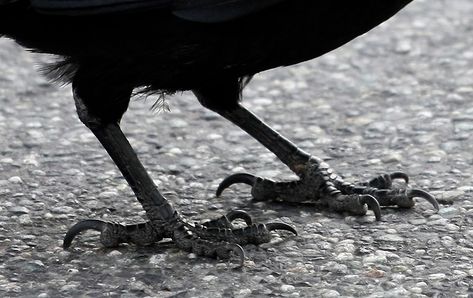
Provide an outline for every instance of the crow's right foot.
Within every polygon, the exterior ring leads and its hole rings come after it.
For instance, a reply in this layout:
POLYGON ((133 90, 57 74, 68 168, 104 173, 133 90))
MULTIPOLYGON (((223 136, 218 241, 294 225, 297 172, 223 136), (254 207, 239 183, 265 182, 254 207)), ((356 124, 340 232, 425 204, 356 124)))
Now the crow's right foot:
POLYGON ((291 202, 316 202, 327 206, 336 211, 344 211, 363 216, 367 211, 367 206, 373 211, 377 220, 381 220, 381 211, 380 206, 397 206, 403 208, 411 208, 416 203, 412 200, 416 197, 425 199, 438 211, 439 205, 436 199, 428 193, 419 189, 393 187, 392 180, 401 179, 407 184, 409 180, 406 174, 399 172, 381 175, 366 183, 356 184, 347 183, 330 168, 328 164, 315 157, 310 157, 306 163, 298 168, 299 181, 279 182, 259 177, 246 173, 242 173, 231 175, 222 181, 217 190, 218 197, 226 188, 235 183, 245 183, 252 187, 251 193, 254 199, 259 201, 272 200, 291 202))

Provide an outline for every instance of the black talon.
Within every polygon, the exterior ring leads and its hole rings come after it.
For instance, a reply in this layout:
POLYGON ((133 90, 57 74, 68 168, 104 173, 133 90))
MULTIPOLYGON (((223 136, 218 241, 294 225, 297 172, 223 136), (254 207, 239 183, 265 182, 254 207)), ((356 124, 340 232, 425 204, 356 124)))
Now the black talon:
POLYGON ((436 210, 438 212, 440 208, 438 203, 436 199, 432 195, 427 192, 420 189, 410 189, 407 194, 408 198, 413 199, 411 198, 417 197, 426 199, 429 203, 431 203, 436 210))
POLYGON ((403 179, 407 185, 409 182, 409 177, 406 173, 402 172, 394 172, 390 174, 390 176, 391 180, 398 179, 403 179))
POLYGON ((216 192, 216 196, 219 197, 225 189, 232 185, 236 183, 243 183, 252 186, 254 185, 258 177, 248 173, 239 173, 228 176, 220 183, 216 192))
POLYGON ((64 238, 63 243, 63 248, 65 249, 69 248, 72 242, 76 235, 85 230, 93 230, 101 232, 103 232, 103 231, 108 223, 105 222, 100 220, 96 220, 88 219, 89 220, 84 220, 77 223, 68 230, 64 238))
POLYGON ((253 224, 252 219, 250 215, 245 211, 241 210, 235 210, 228 212, 226 215, 227 219, 231 222, 236 219, 241 219, 245 221, 245 223, 249 226, 253 224))
POLYGON ((377 221, 380 221, 381 219, 381 210, 380 205, 377 199, 374 197, 370 195, 364 195, 359 198, 359 202, 362 204, 366 204, 374 213, 377 221))
POLYGON ((238 268, 243 267, 245 258, 245 253, 243 249, 240 245, 236 244, 230 244, 228 248, 229 248, 228 251, 231 251, 235 253, 239 258, 240 259, 238 268))
POLYGON ((268 231, 279 230, 283 230, 291 232, 296 236, 298 235, 297 231, 291 226, 287 224, 283 223, 267 223, 265 225, 268 231))

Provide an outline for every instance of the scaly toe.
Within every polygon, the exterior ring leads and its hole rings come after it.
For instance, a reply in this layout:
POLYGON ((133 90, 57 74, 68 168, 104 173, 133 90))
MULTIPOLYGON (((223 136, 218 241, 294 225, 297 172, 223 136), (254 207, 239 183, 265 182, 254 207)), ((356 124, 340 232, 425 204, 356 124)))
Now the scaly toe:
POLYGON ((131 243, 142 246, 150 245, 163 239, 164 237, 168 237, 165 231, 156 229, 150 222, 136 224, 124 225, 117 223, 91 219, 87 219, 77 223, 69 229, 64 238, 63 243, 63 248, 68 250, 74 238, 80 233, 87 230, 94 230, 100 232, 100 242, 106 247, 115 247, 122 243, 131 243))

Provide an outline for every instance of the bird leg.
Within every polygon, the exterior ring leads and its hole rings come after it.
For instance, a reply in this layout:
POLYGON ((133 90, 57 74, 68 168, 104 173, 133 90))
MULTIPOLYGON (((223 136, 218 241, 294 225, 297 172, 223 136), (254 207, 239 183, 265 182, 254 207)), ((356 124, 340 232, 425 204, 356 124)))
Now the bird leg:
POLYGON ((235 108, 215 111, 224 117, 240 127, 270 150, 300 178, 296 181, 286 182, 277 182, 245 173, 231 175, 222 181, 217 191, 217 197, 228 187, 235 183, 244 183, 252 186, 252 196, 257 200, 278 200, 290 202, 304 202, 308 201, 320 203, 336 211, 345 211, 360 215, 366 214, 368 207, 372 210, 379 221, 381 217, 380 206, 394 206, 409 208, 414 206, 414 197, 424 198, 433 205, 435 209, 439 209, 438 203, 434 197, 423 190, 408 188, 393 188, 392 180, 401 179, 408 183, 408 176, 403 173, 395 173, 382 175, 368 182, 357 185, 346 182, 331 169, 327 163, 316 157, 311 156, 272 129, 248 110, 239 104, 235 108))
POLYGON ((164 238, 171 238, 179 248, 203 256, 223 258, 228 258, 232 252, 237 254, 242 264, 244 257, 244 251, 240 245, 249 243, 258 244, 268 242, 270 238, 270 230, 286 230, 296 233, 294 229, 288 225, 280 223, 258 224, 253 224, 249 215, 241 211, 231 212, 222 218, 203 225, 191 224, 181 217, 165 197, 161 194, 141 163, 119 126, 118 122, 105 121, 90 112, 79 96, 75 93, 76 106, 80 119, 96 136, 120 170, 146 212, 149 221, 145 223, 132 225, 123 225, 96 220, 89 220, 81 221, 70 229, 64 238, 64 248, 69 247, 75 235, 84 230, 91 229, 101 231, 101 241, 106 246, 115 246, 120 243, 127 242, 143 245, 151 244, 164 238), (240 218, 247 222, 248 227, 236 229, 231 225, 231 221, 240 218))

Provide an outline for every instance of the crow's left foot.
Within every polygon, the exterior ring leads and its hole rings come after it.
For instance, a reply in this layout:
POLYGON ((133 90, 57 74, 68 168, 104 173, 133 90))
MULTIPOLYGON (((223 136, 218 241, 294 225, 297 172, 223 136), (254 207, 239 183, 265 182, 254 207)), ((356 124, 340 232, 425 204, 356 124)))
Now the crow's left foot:
POLYGON ((425 198, 438 211, 440 206, 433 196, 423 190, 408 188, 393 188, 392 180, 401 179, 407 184, 409 180, 406 174, 399 172, 381 175, 368 182, 357 185, 346 182, 331 169, 328 164, 315 157, 311 157, 305 164, 298 167, 296 173, 301 179, 289 182, 277 182, 245 173, 231 175, 222 181, 217 190, 218 197, 226 188, 235 183, 244 183, 252 186, 251 192, 254 199, 259 201, 276 200, 291 202, 316 202, 327 206, 336 211, 345 211, 360 215, 364 215, 367 211, 367 207, 373 210, 377 220, 381 218, 380 206, 396 206, 404 208, 410 208, 414 206, 414 197, 425 198))
POLYGON ((276 230, 283 230, 298 234, 294 228, 284 223, 254 224, 250 216, 245 211, 235 210, 217 219, 206 222, 201 225, 196 223, 190 224, 179 216, 172 225, 166 222, 150 221, 144 223, 124 225, 117 223, 98 220, 82 220, 69 229, 64 239, 63 245, 65 249, 69 248, 76 235, 85 230, 95 230, 100 232, 100 241, 106 247, 115 247, 122 243, 131 243, 142 246, 153 244, 165 238, 171 238, 181 249, 204 256, 223 258, 228 258, 232 252, 238 256, 241 266, 245 258, 244 249, 239 245, 252 244, 256 245, 269 242, 271 238, 270 232, 276 230), (243 219, 248 226, 243 228, 235 228, 231 222, 237 219, 243 219))

